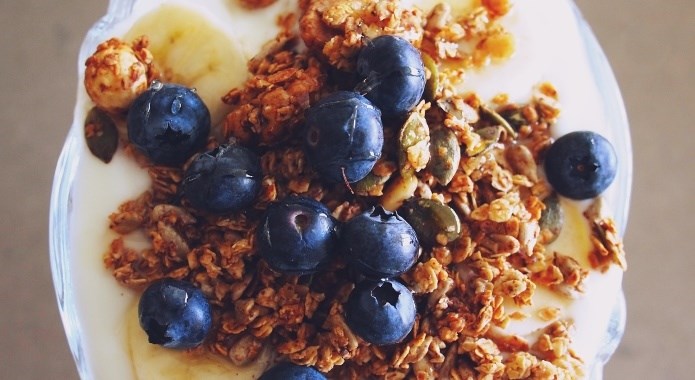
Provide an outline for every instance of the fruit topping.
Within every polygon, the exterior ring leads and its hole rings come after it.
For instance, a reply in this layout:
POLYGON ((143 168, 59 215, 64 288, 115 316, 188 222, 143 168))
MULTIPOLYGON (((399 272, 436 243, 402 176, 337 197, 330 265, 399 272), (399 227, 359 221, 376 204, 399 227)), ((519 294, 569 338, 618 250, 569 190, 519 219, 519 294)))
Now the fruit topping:
POLYGON ((279 202, 273 203, 268 206, 266 213, 258 228, 258 243, 259 251, 270 267, 279 272, 290 274, 306 274, 316 272, 322 264, 327 261, 334 250, 337 239, 337 222, 331 215, 330 211, 321 203, 311 198, 296 196, 290 196, 279 202))
POLYGON ((198 346, 205 340, 206 336, 212 325, 211 307, 201 290, 187 282, 168 278, 164 278, 153 283, 145 290, 140 299, 138 307, 138 314, 141 327, 147 334, 150 343, 160 345, 167 348, 186 349, 198 346))
POLYGON ((383 144, 383 128, 381 120, 381 112, 365 97, 354 92, 347 92, 341 91, 330 95, 322 99, 308 110, 306 114, 306 120, 307 128, 305 142, 306 153, 312 166, 325 180, 336 183, 346 182, 351 183, 361 180, 371 171, 376 162, 380 157, 383 144))
POLYGON ((326 380, 325 376, 315 369, 311 367, 303 366, 288 362, 283 362, 274 366, 263 373, 259 380, 326 380))
POLYGON ((262 172, 258 156, 250 150, 238 145, 221 145, 211 151, 199 155, 190 165, 185 173, 182 188, 183 194, 196 209, 218 214, 223 214, 241 210, 253 203, 261 188, 262 172))
POLYGON ((137 38, 132 45, 116 38, 112 38, 98 45, 94 54, 85 61, 86 68, 84 82, 86 91, 90 98, 100 109, 115 114, 124 113, 137 96, 146 91, 149 83, 158 75, 154 68, 152 55, 148 49, 148 40, 144 38, 137 38))
POLYGON ((346 321, 351 330, 366 341, 376 345, 386 345, 400 342, 409 334, 414 325, 416 313, 415 303, 411 292, 402 284, 393 280, 372 281, 366 280, 356 285, 351 293, 345 306, 345 313, 346 321))
POLYGON ((136 98, 128 112, 127 121, 128 137, 130 142, 134 145, 154 163, 164 165, 175 165, 183 163, 198 150, 205 145, 211 127, 210 114, 207 107, 195 91, 178 84, 165 84, 155 81, 149 89, 136 98))
POLYGON ((548 181, 559 194, 577 200, 594 198, 603 192, 612 182, 616 176, 617 160, 615 152, 610 142, 602 136, 596 133, 588 131, 576 131, 564 135, 556 140, 550 147, 546 153, 544 167, 548 181))
POLYGON ((384 210, 380 205, 369 211, 359 214, 346 223, 341 231, 341 246, 345 253, 350 265, 366 276, 372 278, 387 278, 397 276, 408 270, 415 262, 417 258, 419 247, 418 239, 414 230, 407 222, 396 213, 384 210))
POLYGON ((420 53, 412 44, 400 37, 389 35, 384 35, 374 39, 366 44, 359 53, 357 64, 357 73, 363 80, 356 90, 363 94, 377 106, 386 117, 399 116, 413 109, 422 98, 426 82, 424 66, 420 53))

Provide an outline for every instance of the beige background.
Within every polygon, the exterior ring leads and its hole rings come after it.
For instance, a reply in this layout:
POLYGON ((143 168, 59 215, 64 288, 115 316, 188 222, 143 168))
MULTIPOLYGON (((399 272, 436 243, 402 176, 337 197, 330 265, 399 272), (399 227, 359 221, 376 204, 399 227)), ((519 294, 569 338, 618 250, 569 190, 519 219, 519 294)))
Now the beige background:
MULTIPOLYGON (((625 279, 628 302, 628 329, 623 342, 607 369, 606 379, 692 379, 695 356, 695 253, 693 249, 695 198, 693 118, 695 79, 695 3, 689 0, 636 1, 632 0, 578 0, 579 5, 592 25, 612 64, 622 89, 631 122, 635 157, 635 176, 630 221, 625 239, 630 267, 625 279)), ((106 0, 53 1, 39 0, 0 0, 0 188, 0 319, 0 379, 77 379, 59 319, 48 264, 47 229, 49 194, 54 166, 70 122, 76 85, 77 51, 82 38, 88 28, 106 10, 106 0)))

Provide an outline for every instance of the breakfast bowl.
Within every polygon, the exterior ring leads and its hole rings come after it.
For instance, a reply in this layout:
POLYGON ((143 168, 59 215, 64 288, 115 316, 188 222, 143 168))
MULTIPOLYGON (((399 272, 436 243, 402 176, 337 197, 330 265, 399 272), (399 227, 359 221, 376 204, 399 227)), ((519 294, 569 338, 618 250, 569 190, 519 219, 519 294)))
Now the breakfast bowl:
MULTIPOLYGON (((223 124, 236 105, 219 102, 228 91, 243 86, 248 77, 247 62, 257 56, 267 41, 273 41, 284 26, 276 21, 278 16, 297 9, 293 1, 280 0, 262 9, 250 9, 232 1, 138 0, 110 0, 107 14, 87 32, 78 56, 78 87, 73 120, 57 165, 52 191, 49 227, 51 269, 59 308, 69 345, 81 379, 155 378, 171 375, 147 367, 161 368, 183 360, 180 378, 256 378, 275 358, 266 348, 252 364, 239 365, 205 354, 196 356, 147 346, 145 333, 138 329, 136 305, 142 285, 125 286, 115 279, 117 270, 109 266, 119 234, 113 230, 113 214, 127 201, 136 199, 152 185, 151 173, 134 152, 122 144, 106 162, 93 154, 85 136, 85 122, 93 107, 93 99, 85 88, 85 64, 103 42, 115 37, 131 40, 139 35, 144 21, 157 12, 168 12, 166 18, 184 23, 207 22, 215 28, 216 38, 224 39, 225 48, 204 54, 219 58, 225 65, 224 81, 204 80, 186 84, 196 89, 205 103, 218 102, 210 111, 213 126, 223 124), (178 13, 177 9, 184 9, 191 15, 178 13), (206 368, 192 376, 196 368, 206 368)), ((599 197, 601 202, 566 200, 560 202, 575 218, 595 208, 594 219, 605 216, 612 220, 619 236, 623 235, 627 224, 632 180, 632 154, 628 122, 618 85, 606 58, 589 26, 573 2, 535 0, 512 8, 506 20, 501 22, 515 38, 517 50, 506 62, 488 62, 484 68, 471 69, 463 81, 465 91, 475 91, 483 103, 507 102, 523 104, 531 97, 547 98, 551 91, 541 83, 550 82, 557 91, 561 112, 552 132, 553 139, 576 130, 590 130, 601 134, 611 143, 617 158, 617 169, 613 182, 599 197)), ((603 369, 620 342, 625 326, 625 303, 621 283, 624 264, 593 268, 585 259, 589 274, 582 293, 556 302, 534 299, 534 304, 546 311, 554 310, 571 322, 576 351, 581 358, 582 378, 597 380, 602 378, 603 369)), ((521 336, 537 336, 541 330, 541 322, 524 327, 512 319, 508 328, 521 336)), ((147 233, 137 231, 124 238, 128 244, 144 250, 150 244, 147 233)), ((150 29, 154 59, 158 60, 157 38, 170 38, 177 31, 163 27, 158 33, 150 29)), ((561 251, 578 235, 563 231, 558 242, 548 248, 561 251)), ((165 66, 183 62, 195 62, 197 58, 172 54, 165 66)), ((429 14, 436 1, 402 1, 420 6, 429 14)), ((211 35, 200 32, 187 43, 203 45, 211 35)), ((520 317, 525 310, 506 300, 505 307, 520 317)), ((125 129, 125 117, 115 117, 116 128, 125 129)), ((405 215, 410 208, 390 207, 405 215)), ((179 80, 174 73, 165 79, 172 82, 179 80)), ((590 251, 590 239, 581 246, 590 251)), ((590 235, 590 227, 578 228, 590 235)))

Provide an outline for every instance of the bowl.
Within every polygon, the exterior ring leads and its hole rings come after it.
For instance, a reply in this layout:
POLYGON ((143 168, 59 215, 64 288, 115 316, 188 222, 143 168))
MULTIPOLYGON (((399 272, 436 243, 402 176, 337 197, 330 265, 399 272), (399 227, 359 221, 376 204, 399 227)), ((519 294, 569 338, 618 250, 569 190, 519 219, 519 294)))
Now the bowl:
MULTIPOLYGON (((85 92, 81 84, 83 64, 99 43, 106 39, 114 26, 131 15, 136 2, 145 0, 110 0, 107 13, 88 32, 82 44, 78 59, 78 75, 79 81, 75 118, 69 131, 57 164, 52 190, 49 221, 50 261, 57 302, 69 345, 81 379, 95 378, 86 358, 86 351, 84 343, 84 332, 79 320, 74 291, 75 275, 70 264, 73 240, 76 233, 73 218, 76 202, 80 201, 75 198, 76 180, 80 164, 87 156, 83 134, 83 123, 85 92)), ((613 216, 622 234, 627 224, 632 178, 632 155, 628 120, 618 86, 607 59, 589 26, 574 3, 571 4, 589 62, 591 72, 596 86, 599 90, 606 120, 610 124, 615 149, 619 159, 619 167, 615 183, 606 195, 609 212, 613 216)), ((602 379, 603 367, 618 346, 625 327, 625 301, 622 290, 615 302, 608 327, 603 338, 603 342, 592 367, 588 369, 590 380, 602 379)))

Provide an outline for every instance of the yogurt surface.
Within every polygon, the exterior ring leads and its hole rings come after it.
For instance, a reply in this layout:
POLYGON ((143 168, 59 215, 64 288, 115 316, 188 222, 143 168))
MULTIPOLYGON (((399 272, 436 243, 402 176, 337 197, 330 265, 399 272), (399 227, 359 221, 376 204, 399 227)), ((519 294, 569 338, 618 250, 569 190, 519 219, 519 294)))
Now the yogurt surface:
MULTIPOLYGON (((80 140, 77 174, 73 184, 69 268, 81 339, 90 379, 134 379, 135 375, 127 335, 128 322, 133 316, 137 294, 117 283, 104 265, 103 256, 109 244, 117 235, 109 229, 109 216, 123 202, 135 198, 150 187, 150 179, 146 172, 119 150, 110 164, 104 164, 90 154, 84 142, 80 140)), ((504 26, 516 37, 516 53, 508 61, 466 73, 463 90, 476 92, 485 102, 501 93, 508 94, 511 102, 527 102, 530 98, 532 89, 541 82, 551 82, 558 91, 562 114, 554 128, 557 135, 576 130, 593 130, 613 141, 620 136, 606 118, 606 110, 595 81, 573 9, 568 1, 546 0, 516 1, 512 12, 503 19, 504 26)), ((533 333, 547 324, 534 316, 541 307, 557 307, 561 308, 560 317, 574 320, 573 348, 585 362, 588 375, 600 346, 621 287, 622 273, 620 268, 613 266, 605 273, 592 270, 585 282, 585 293, 578 299, 571 301, 541 289, 536 290, 533 305, 522 310, 531 317, 518 321, 512 321, 506 331, 524 336, 533 333)), ((142 14, 155 11, 163 4, 176 4, 199 12, 237 44, 247 60, 253 57, 265 42, 277 35, 276 16, 293 8, 293 1, 281 0, 266 9, 250 11, 237 6, 236 2, 219 0, 156 0, 135 2, 130 16, 115 25, 102 37, 124 36, 142 14)), ((589 228, 581 213, 582 204, 563 200, 567 222, 559 239, 547 248, 571 256, 588 269, 589 228)), ((83 86, 79 86, 74 120, 80 125, 91 105, 83 86)), ((615 182, 603 195, 609 205, 619 202, 615 182)), ((226 364, 220 364, 238 378, 253 378, 251 371, 238 371, 226 364)), ((413 1, 427 12, 436 1, 413 1)), ((240 83, 248 76, 242 65, 235 80, 240 83)))

